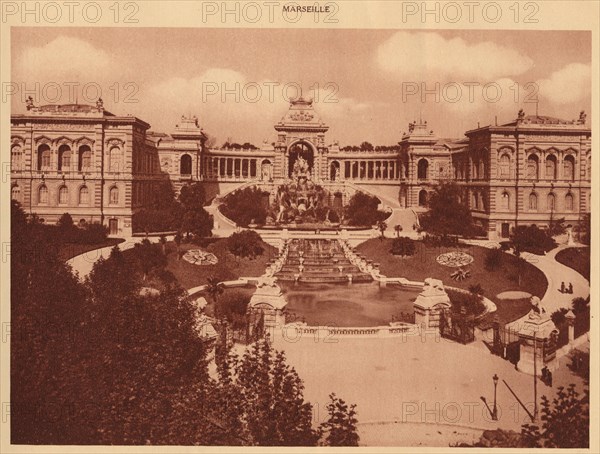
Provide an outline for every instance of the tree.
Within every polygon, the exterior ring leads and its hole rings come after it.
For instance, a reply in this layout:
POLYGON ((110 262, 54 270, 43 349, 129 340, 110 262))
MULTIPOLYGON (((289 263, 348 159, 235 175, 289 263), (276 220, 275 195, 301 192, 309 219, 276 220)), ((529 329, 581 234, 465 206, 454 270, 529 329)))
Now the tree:
POLYGON ((382 220, 379 220, 377 223, 377 227, 380 232, 381 236, 380 238, 382 241, 385 237, 385 230, 386 230, 388 226, 387 223, 382 220))
POLYGON ((365 141, 363 142, 362 142, 360 146, 360 150, 365 151, 370 151, 374 150, 374 146, 369 142, 365 141))
POLYGON ((591 213, 585 213, 582 217, 581 221, 579 223, 578 230, 579 240, 581 243, 589 245, 591 237, 591 213))
POLYGON ((420 222, 423 229, 428 232, 440 235, 458 235, 467 236, 474 233, 475 228, 469 207, 462 202, 462 188, 453 182, 446 182, 437 186, 428 199, 428 205, 429 211, 421 217, 420 222))
POLYGON ((392 247, 390 252, 394 255, 407 256, 411 256, 415 254, 416 249, 415 242, 411 238, 405 237, 399 237, 394 239, 392 243, 392 247))
POLYGON ((484 262, 485 269, 489 271, 494 271, 500 268, 502 264, 503 256, 503 251, 499 248, 491 248, 486 251, 484 262))
POLYGON ((530 252, 535 254, 542 255, 546 252, 556 247, 556 243, 552 237, 548 235, 548 233, 534 225, 530 225, 526 226, 519 226, 513 229, 510 240, 511 240, 511 244, 516 254, 524 252, 530 252))
POLYGON ((572 304, 572 308, 574 313, 577 314, 585 312, 589 309, 589 299, 586 299, 582 297, 577 297, 573 299, 572 304))
POLYGON ((205 288, 206 293, 210 296, 215 304, 217 303, 219 297, 224 291, 225 287, 223 283, 216 277, 210 277, 207 279, 206 290, 205 288))
POLYGON ((268 212, 268 207, 263 204, 262 200, 265 193, 258 188, 253 186, 236 191, 226 196, 222 204, 219 208, 224 215, 242 227, 248 227, 248 225, 253 223, 261 225, 265 223, 268 212))
POLYGON ((396 233, 398 239, 400 236, 400 232, 404 231, 402 225, 398 224, 394 226, 394 229, 396 233))
POLYGON ((589 398, 587 385, 582 396, 575 390, 575 385, 571 384, 567 388, 559 386, 556 397, 551 402, 546 396, 542 396, 541 409, 541 427, 533 424, 525 424, 522 428, 522 436, 528 448, 585 448, 589 447, 589 398))
POLYGON ((321 434, 325 436, 324 443, 327 446, 358 446, 359 438, 357 431, 356 405, 349 405, 343 400, 339 398, 333 393, 329 395, 330 401, 327 406, 328 418, 320 427, 321 434))
POLYGON ((69 213, 64 213, 59 219, 57 223, 57 226, 62 230, 68 231, 74 228, 74 223, 72 217, 69 213))
POLYGON ((255 231, 249 230, 233 233, 227 240, 227 244, 229 251, 237 257, 241 257, 243 258, 248 257, 252 259, 260 255, 264 252, 263 242, 260 236, 255 231))
POLYGON ((164 267, 167 262, 166 256, 163 252, 163 247, 159 244, 153 244, 147 239, 145 239, 140 243, 135 244, 133 250, 133 254, 139 268, 143 274, 143 280, 145 281, 150 273, 154 270, 164 267))
POLYGON ((351 226, 372 226, 383 220, 388 216, 387 213, 377 210, 380 203, 378 197, 370 196, 362 192, 356 192, 350 199, 346 208, 346 218, 351 226))

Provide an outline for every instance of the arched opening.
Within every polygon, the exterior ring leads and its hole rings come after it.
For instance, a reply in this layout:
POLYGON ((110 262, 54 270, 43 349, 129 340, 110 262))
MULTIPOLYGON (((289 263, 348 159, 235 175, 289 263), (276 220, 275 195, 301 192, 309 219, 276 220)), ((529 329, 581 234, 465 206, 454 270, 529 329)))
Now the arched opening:
POLYGON ((308 169, 311 173, 313 172, 314 158, 314 153, 312 147, 308 143, 304 142, 297 142, 290 147, 288 151, 289 161, 288 172, 288 176, 291 177, 293 172, 295 163, 300 157, 306 161, 308 165, 308 169))
POLYGON ((330 165, 330 180, 333 181, 339 181, 340 179, 340 165, 338 161, 332 161, 330 165))
POLYGON ((48 190, 47 186, 44 184, 39 187, 38 192, 38 204, 47 204, 48 202, 48 190))
POLYGON ((23 156, 22 149, 20 145, 14 145, 11 149, 11 169, 14 171, 18 171, 22 170, 22 164, 23 156))
POLYGON ((564 179, 565 179, 569 181, 574 181, 575 179, 575 160, 573 156, 571 155, 567 155, 564 159, 564 179))
POLYGON ((418 168, 417 175, 418 179, 428 179, 428 170, 429 164, 427 160, 425 159, 420 159, 418 162, 418 168))
POLYGON ((18 185, 14 185, 11 189, 11 199, 20 202, 21 198, 21 191, 19 186, 18 185))
POLYGON ((427 204, 428 194, 426 190, 422 190, 419 192, 418 199, 418 203, 420 207, 424 207, 428 205, 427 204))
POLYGON ((110 189, 109 194, 109 205, 118 205, 119 203, 119 189, 115 186, 114 186, 110 189))
POLYGON ((49 145, 45 144, 41 144, 38 149, 38 170, 49 170, 51 163, 51 153, 49 145))
POLYGON ((501 155, 499 162, 499 177, 502 178, 509 178, 510 176, 510 156, 506 153, 505 153, 501 155))
POLYGON ((58 196, 58 201, 59 205, 67 205, 68 203, 68 190, 67 186, 62 185, 59 189, 58 196))
POLYGON ((553 155, 549 155, 546 159, 546 175, 546 179, 556 180, 557 176, 557 161, 555 156, 553 155))
POLYGON ((185 154, 181 156, 180 161, 180 174, 183 175, 192 175, 192 159, 190 155, 186 154, 185 154))
POLYGON ((510 208, 510 197, 509 193, 505 191, 505 192, 502 193, 501 200, 501 206, 503 210, 509 210, 510 208))
POLYGON ((264 181, 271 181, 273 177, 272 173, 272 169, 273 167, 271 161, 267 159, 266 159, 262 161, 261 166, 261 179, 264 181))
POLYGON ((82 186, 79 191, 79 203, 80 205, 84 205, 89 204, 89 190, 87 186, 82 186))
POLYGON ((121 151, 119 147, 115 146, 110 149, 109 154, 109 172, 122 172, 121 165, 121 151))
POLYGON ((572 194, 571 193, 567 193, 565 197, 565 210, 568 211, 573 211, 574 209, 574 199, 572 194))
POLYGON ((547 209, 551 211, 555 211, 556 207, 556 199, 554 194, 553 193, 549 193, 547 196, 547 209))
POLYGON ((407 194, 407 188, 404 186, 400 188, 399 198, 400 200, 400 206, 406 208, 408 207, 407 194))
POLYGON ((88 145, 84 145, 79 148, 79 156, 78 171, 81 172, 87 171, 91 171, 92 161, 92 153, 90 148, 88 145))
POLYGON ((538 207, 538 202, 537 204, 538 199, 537 194, 533 193, 532 192, 529 196, 529 210, 533 211, 537 211, 538 207))
POLYGON ((58 154, 58 170, 66 172, 70 170, 71 164, 71 148, 67 145, 63 145, 59 147, 58 154))
POLYGON ((527 178, 531 180, 538 180, 539 178, 539 159, 536 154, 532 154, 528 156, 527 165, 527 178))

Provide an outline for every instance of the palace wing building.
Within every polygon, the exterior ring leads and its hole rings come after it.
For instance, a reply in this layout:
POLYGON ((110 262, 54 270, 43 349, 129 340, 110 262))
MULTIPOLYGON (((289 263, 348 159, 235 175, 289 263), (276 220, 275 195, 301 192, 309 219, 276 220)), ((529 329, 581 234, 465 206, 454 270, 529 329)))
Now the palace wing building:
POLYGON ((12 197, 21 203, 26 212, 37 215, 46 222, 54 223, 66 212, 78 223, 99 222, 108 226, 111 235, 128 236, 132 234, 132 218, 135 212, 151 205, 157 193, 170 183, 176 192, 185 184, 201 181, 211 199, 247 185, 257 185, 274 197, 278 186, 289 179, 295 160, 300 156, 308 162, 312 179, 327 190, 332 206, 341 206, 358 190, 374 195, 393 213, 389 222, 402 225, 404 231, 411 230, 418 224, 417 214, 426 210, 428 196, 440 182, 453 180, 463 187, 463 196, 477 222, 487 231, 490 239, 506 238, 515 225, 548 226, 553 219, 565 218, 567 224, 576 225, 591 208, 591 131, 582 112, 577 120, 564 120, 542 116, 527 116, 521 110, 515 120, 504 125, 479 127, 465 133, 465 137, 457 139, 438 138, 423 120, 412 122, 397 145, 363 150, 326 143, 326 134, 329 128, 316 112, 311 100, 299 98, 290 102, 290 108, 274 127, 277 135, 273 143, 264 142, 260 147, 228 147, 215 149, 206 147, 207 138, 196 117, 183 117, 170 133, 151 132, 149 124, 134 116, 117 116, 105 110, 100 99, 95 106, 77 104, 36 106, 28 99, 26 114, 16 114, 11 116, 11 175, 12 197))

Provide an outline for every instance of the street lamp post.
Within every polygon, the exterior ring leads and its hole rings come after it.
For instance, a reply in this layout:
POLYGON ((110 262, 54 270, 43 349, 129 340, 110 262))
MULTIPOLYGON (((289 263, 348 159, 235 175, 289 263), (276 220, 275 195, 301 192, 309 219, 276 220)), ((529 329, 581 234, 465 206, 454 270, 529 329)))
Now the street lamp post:
POLYGON ((499 377, 495 373, 493 377, 492 377, 494 385, 494 401, 492 413, 492 420, 496 421, 498 420, 497 403, 497 386, 499 379, 499 377))

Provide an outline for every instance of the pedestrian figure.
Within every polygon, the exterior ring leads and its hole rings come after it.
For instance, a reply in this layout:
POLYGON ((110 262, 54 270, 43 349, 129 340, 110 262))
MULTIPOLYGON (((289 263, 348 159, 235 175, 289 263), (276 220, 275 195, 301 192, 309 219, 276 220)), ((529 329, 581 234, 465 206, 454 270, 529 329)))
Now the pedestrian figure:
POLYGON ((553 382, 552 372, 549 370, 548 369, 547 376, 547 386, 552 387, 552 380, 553 382))
POLYGON ((569 294, 573 294, 573 287, 572 283, 569 283, 568 292, 569 294))
POLYGON ((563 280, 561 283, 560 291, 561 293, 565 293, 565 283, 563 280))

